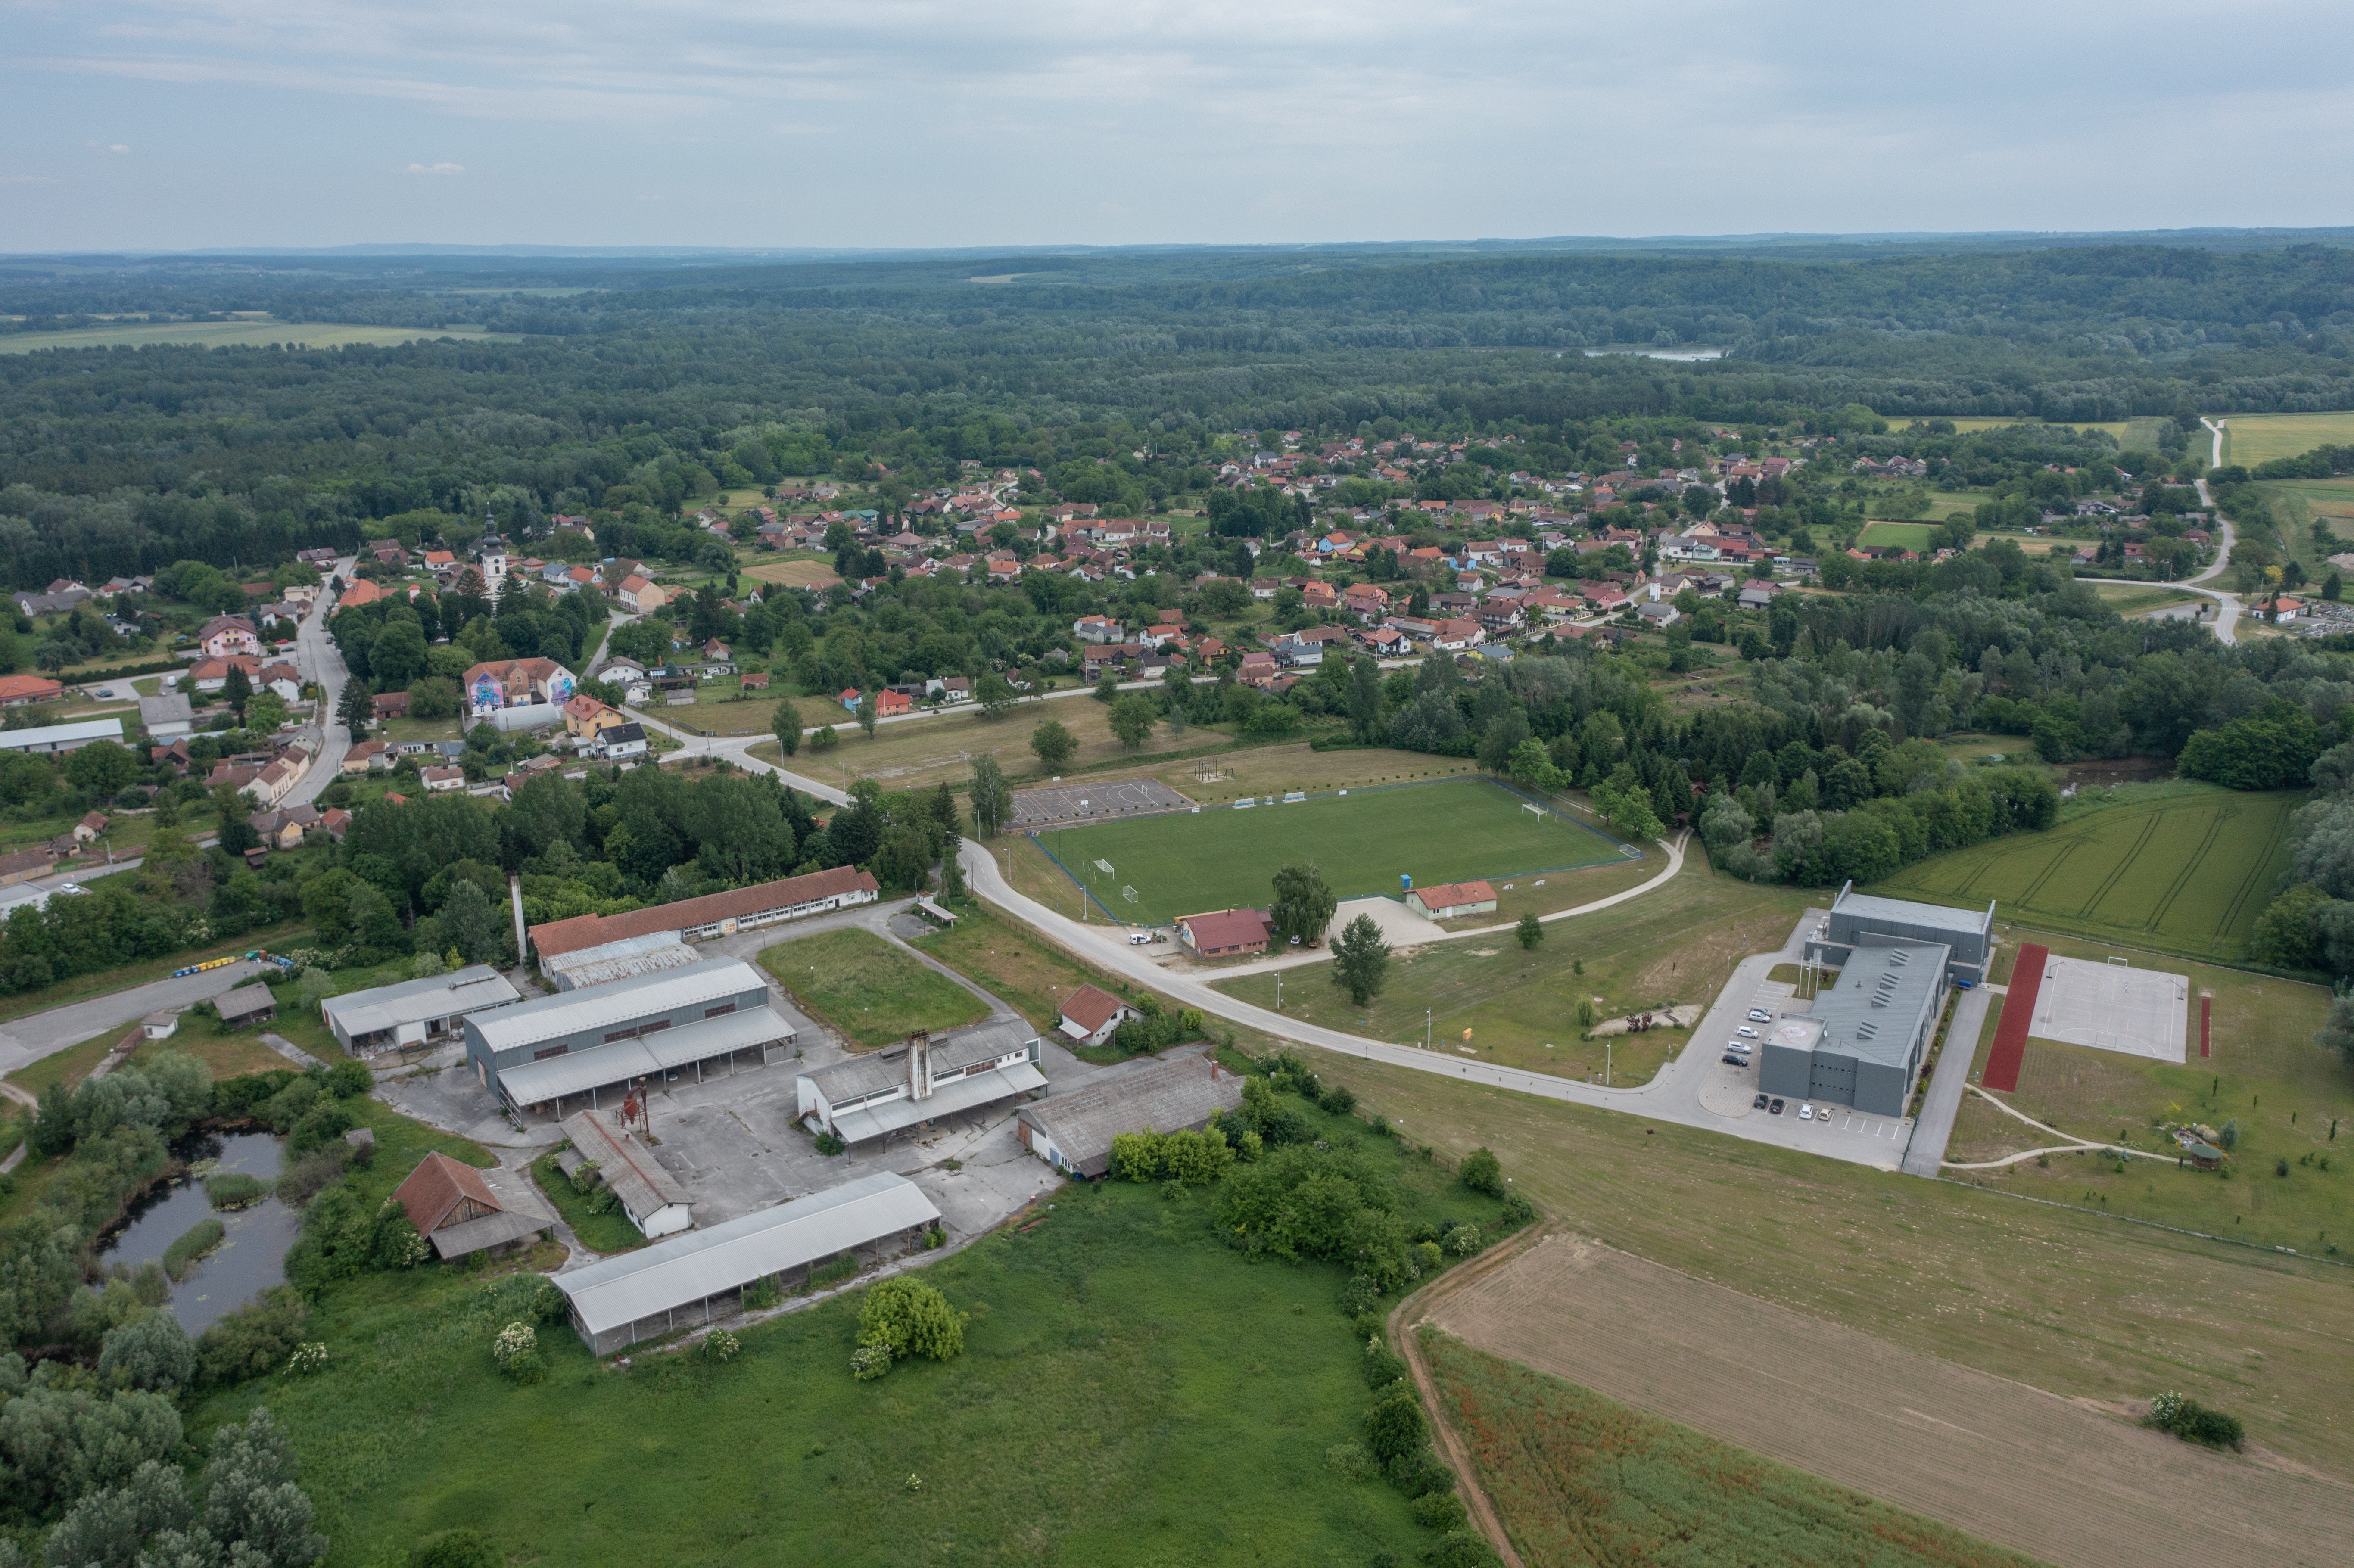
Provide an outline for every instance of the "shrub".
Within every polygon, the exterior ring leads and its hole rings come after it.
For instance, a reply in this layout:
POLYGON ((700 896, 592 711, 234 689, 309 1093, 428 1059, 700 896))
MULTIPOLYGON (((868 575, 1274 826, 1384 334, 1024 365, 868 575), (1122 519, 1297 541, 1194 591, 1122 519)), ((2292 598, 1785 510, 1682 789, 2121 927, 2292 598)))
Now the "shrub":
POLYGON ((98 1362, 99 1373, 131 1387, 170 1394, 187 1385, 195 1378, 197 1351, 174 1314, 160 1310, 111 1330, 104 1337, 98 1362))
POLYGON ((892 1353, 887 1344, 861 1345, 853 1352, 852 1368, 854 1380, 863 1382, 878 1380, 887 1373, 892 1363, 892 1353))
POLYGON ((740 1351, 740 1340, 731 1332, 725 1330, 713 1330, 704 1337, 697 1348, 697 1355, 705 1361, 721 1365, 733 1359, 740 1351))
POLYGON ((546 1374, 546 1361, 537 1347, 535 1330, 530 1323, 512 1320, 499 1331, 493 1343, 493 1354, 499 1370, 518 1386, 527 1386, 542 1381, 546 1374))
POLYGON ((815 1139, 816 1151, 824 1156, 839 1155, 844 1151, 847 1146, 843 1139, 830 1132, 820 1132, 815 1139))
POLYGON ((1407 1375, 1408 1368, 1404 1360, 1376 1338, 1368 1341, 1365 1351, 1363 1369, 1368 1386, 1375 1390, 1388 1388, 1407 1375))
POLYGON ((1332 1115, 1348 1115, 1353 1112, 1357 1102, 1352 1090, 1343 1085, 1336 1085, 1326 1091, 1320 1103, 1324 1110, 1332 1115))
POLYGON ((862 1346, 886 1345, 896 1358, 918 1355, 942 1361, 961 1352, 968 1316, 953 1308, 938 1289, 905 1275, 880 1281, 869 1289, 861 1308, 858 1340, 862 1346))
POLYGON ((270 1194, 270 1187, 258 1178, 244 1172, 228 1172, 207 1178, 205 1186, 211 1206, 217 1210, 233 1211, 250 1206, 264 1200, 270 1194))
POLYGON ((1394 1387, 1372 1406, 1363 1420, 1366 1443, 1373 1453, 1386 1464, 1400 1456, 1419 1449, 1427 1436, 1427 1424, 1417 1395, 1410 1387, 1394 1387))
POLYGON ((2178 1393, 2164 1393, 2154 1398, 2147 1425, 2188 1441, 2220 1448, 2240 1449, 2244 1440, 2243 1424, 2236 1417, 2201 1405, 2178 1393))
POLYGON ((327 1088, 336 1098, 348 1098, 368 1093, 373 1086, 373 1075, 364 1064, 354 1058, 345 1058, 334 1065, 328 1074, 327 1088))
POLYGON ((1442 1531, 1460 1530, 1468 1521, 1467 1512, 1461 1499, 1452 1492, 1433 1490, 1416 1498, 1410 1505, 1410 1511, 1416 1522, 1423 1527, 1442 1531))
POLYGON ((284 1363, 300 1340, 309 1312, 301 1298, 288 1287, 271 1287, 249 1305, 224 1315, 205 1330, 196 1341, 198 1382, 212 1387, 229 1384, 260 1375, 284 1363))
POLYGON ((319 1148, 302 1158, 280 1176, 276 1189, 281 1201, 296 1207, 307 1204, 317 1193, 342 1175, 352 1147, 337 1139, 319 1148))
POLYGON ((1419 1446, 1395 1457, 1384 1467, 1386 1478, 1394 1489, 1410 1499, 1430 1492, 1450 1490, 1455 1483, 1454 1477, 1426 1446, 1419 1446))
POLYGON ((1516 1190, 1508 1192, 1503 1203, 1502 1219, 1505 1224, 1517 1227, 1532 1221, 1535 1216, 1534 1205, 1516 1190))
POLYGON ((1381 1298, 1380 1282, 1369 1276, 1359 1274, 1352 1278, 1341 1296, 1340 1306, 1342 1312, 1353 1318, 1375 1312, 1381 1298))
POLYGON ((1505 1187, 1499 1159, 1483 1146, 1464 1158, 1458 1175, 1466 1187, 1476 1192, 1498 1198, 1504 1196, 1505 1187))
POLYGON ((1424 1554, 1423 1561, 1434 1568, 1500 1568, 1501 1559, 1491 1545, 1480 1535, 1465 1530, 1455 1530, 1448 1532, 1438 1544, 1424 1554))
POLYGON ((1444 1264, 1440 1247, 1436 1242, 1425 1241, 1414 1245, 1408 1251, 1419 1273, 1430 1273, 1437 1271, 1444 1264))
POLYGON ((297 1375, 309 1375, 323 1370, 329 1360, 328 1349, 323 1342, 307 1341, 297 1345, 289 1359, 287 1368, 290 1373, 297 1375))
POLYGON ((774 1307, 782 1300, 784 1293, 781 1284, 774 1277, 765 1277, 744 1287, 740 1294, 741 1308, 747 1311, 763 1311, 774 1307))
POLYGON ((457 1529, 425 1537, 408 1556, 408 1568, 504 1568, 505 1557, 482 1536, 472 1529, 457 1529))
POLYGON ((1332 1446, 1324 1452, 1324 1462, 1327 1468, 1351 1481, 1366 1479, 1374 1474, 1378 1467, 1370 1451, 1360 1443, 1350 1441, 1332 1446))
POLYGON ((331 1143, 340 1143, 343 1134, 356 1125, 351 1112, 335 1100, 323 1098, 294 1122, 289 1134, 288 1146, 290 1152, 300 1155, 331 1143))
POLYGON ((163 1257, 164 1268, 175 1282, 183 1280, 197 1260, 219 1246, 225 1237, 225 1226, 219 1219, 208 1217, 169 1244, 163 1257))

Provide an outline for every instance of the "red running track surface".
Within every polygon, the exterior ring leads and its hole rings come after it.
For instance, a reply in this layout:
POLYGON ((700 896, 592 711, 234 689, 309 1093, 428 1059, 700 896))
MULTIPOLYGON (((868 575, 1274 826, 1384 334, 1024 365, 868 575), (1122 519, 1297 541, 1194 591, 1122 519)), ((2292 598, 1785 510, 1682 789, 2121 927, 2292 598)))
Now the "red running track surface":
POLYGON ((2014 968, 2014 976, 2007 992, 1983 1082, 1986 1088, 2015 1092, 2035 1005, 2049 953, 2048 948, 2034 943, 2021 946, 2014 968))

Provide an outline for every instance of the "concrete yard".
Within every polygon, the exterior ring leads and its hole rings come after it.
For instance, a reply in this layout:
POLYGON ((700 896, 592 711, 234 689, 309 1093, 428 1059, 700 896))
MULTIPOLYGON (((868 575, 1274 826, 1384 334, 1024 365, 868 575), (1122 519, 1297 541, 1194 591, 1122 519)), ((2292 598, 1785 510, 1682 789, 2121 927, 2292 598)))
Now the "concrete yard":
POLYGON ((1193 803, 1170 787, 1151 778, 1044 786, 1014 792, 1013 827, 1029 829, 1048 824, 1188 809, 1193 803))
POLYGON ((2099 963, 2053 955, 2047 959, 2030 1031, 2031 1036, 2181 1065, 2187 1059, 2188 977, 2115 963, 2099 963))

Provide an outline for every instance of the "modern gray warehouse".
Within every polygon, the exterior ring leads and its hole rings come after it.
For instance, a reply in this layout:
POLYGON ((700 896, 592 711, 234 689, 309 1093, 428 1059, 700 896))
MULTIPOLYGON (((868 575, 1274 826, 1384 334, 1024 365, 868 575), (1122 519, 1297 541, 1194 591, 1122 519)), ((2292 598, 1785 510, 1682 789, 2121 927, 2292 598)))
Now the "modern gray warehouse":
POLYGON ((1914 942, 1863 932, 1847 950, 1836 986, 1814 999, 1810 1012, 1781 1015, 1768 1032, 1760 1054, 1759 1090, 1797 1100, 1840 1105, 1900 1118, 1935 1033, 1954 969, 1951 949, 1943 943, 1914 942))
POLYGON ((1973 985, 1983 982, 1993 956, 1995 904, 1991 901, 1983 912, 1856 894, 1850 880, 1835 898, 1822 936, 1808 938, 1809 955, 1830 969, 1841 967, 1859 940, 1869 937, 1942 945, 1949 948, 1949 978, 1973 985))

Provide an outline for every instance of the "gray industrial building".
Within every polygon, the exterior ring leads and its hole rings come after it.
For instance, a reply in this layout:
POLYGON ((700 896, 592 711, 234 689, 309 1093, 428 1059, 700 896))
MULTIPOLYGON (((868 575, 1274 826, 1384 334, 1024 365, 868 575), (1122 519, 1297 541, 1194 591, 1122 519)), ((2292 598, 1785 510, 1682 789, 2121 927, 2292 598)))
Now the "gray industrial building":
POLYGON ((522 995, 504 975, 488 965, 473 965, 445 974, 403 981, 330 998, 322 1003, 322 1015, 339 1044, 352 1054, 369 1054, 381 1050, 423 1044, 455 1034, 464 1014, 514 1003, 522 995))
POLYGON ((698 1082, 709 1071, 767 1064, 793 1044, 798 1027, 774 1007, 761 974, 739 959, 716 959, 470 1014, 461 1022, 467 1054, 484 1086, 492 1088, 513 1112, 550 1107, 560 1120, 567 1099, 585 1095, 593 1108, 604 1095, 638 1083, 665 1084, 690 1072, 698 1082))
POLYGON ((1995 903, 1979 911, 1855 894, 1851 880, 1840 888, 1819 936, 1808 938, 1809 956, 1829 968, 1840 968, 1861 938, 1872 938, 1942 945, 1949 948, 1949 978, 1972 985, 1983 982, 1993 958, 1995 903))
POLYGON ((993 1019, 935 1038, 919 1033, 902 1045, 835 1063, 801 1075, 797 1081, 797 1117, 853 1144, 883 1136, 962 1111, 978 1109, 1020 1094, 1034 1094, 1048 1086, 1039 1066, 1042 1047, 1024 1019, 993 1019))
POLYGON ((1951 948, 1941 943, 1906 941, 1866 933, 1846 952, 1836 986, 1814 999, 1808 1012, 1783 1014, 1768 1030, 1760 1055, 1759 1090, 1790 1099, 1846 1106, 1865 1112, 1900 1118, 1935 1034, 1953 970, 1951 948))
POLYGON ((1058 1170, 1091 1179, 1106 1175, 1114 1138, 1149 1128, 1161 1133, 1197 1130, 1220 1112, 1235 1110, 1241 1104, 1243 1076, 1221 1067, 1213 1055, 1190 1051, 1166 1059, 1148 1058, 1127 1064, 1088 1080, 1075 1090, 1023 1107, 1015 1130, 1023 1146, 1058 1170))

